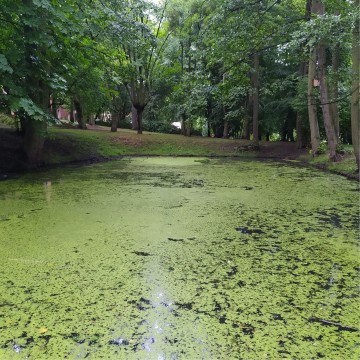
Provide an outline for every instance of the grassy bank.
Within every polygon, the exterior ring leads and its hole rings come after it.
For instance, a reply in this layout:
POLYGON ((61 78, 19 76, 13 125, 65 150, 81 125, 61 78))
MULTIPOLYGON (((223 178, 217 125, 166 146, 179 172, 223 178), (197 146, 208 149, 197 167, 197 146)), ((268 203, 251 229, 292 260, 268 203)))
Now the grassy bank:
POLYGON ((49 164, 60 162, 86 159, 89 157, 108 157, 124 155, 147 155, 170 156, 237 156, 241 154, 240 146, 248 145, 250 142, 238 141, 231 141, 223 139, 212 139, 200 137, 186 137, 178 135, 164 134, 145 132, 141 135, 131 130, 124 129, 120 129, 115 133, 110 133, 109 128, 98 127, 85 131, 74 129, 51 128, 49 132, 49 138, 45 146, 50 150, 45 156, 45 162, 49 164))
MULTIPOLYGON (((120 129, 115 133, 111 133, 107 127, 93 126, 86 131, 66 128, 50 127, 44 149, 44 166, 54 166, 74 162, 95 161, 122 156, 186 156, 253 157, 269 159, 294 161, 345 175, 352 178, 359 178, 355 163, 354 157, 351 153, 347 152, 338 163, 330 163, 325 154, 313 159, 306 149, 297 149, 296 144, 283 142, 260 142, 260 149, 255 151, 249 147, 251 141, 234 139, 223 139, 200 137, 186 137, 179 135, 164 134, 145 132, 141 136, 132 130, 120 129)), ((0 128, 0 172, 16 171, 26 168, 21 156, 22 139, 13 129, 5 128, 0 128)))

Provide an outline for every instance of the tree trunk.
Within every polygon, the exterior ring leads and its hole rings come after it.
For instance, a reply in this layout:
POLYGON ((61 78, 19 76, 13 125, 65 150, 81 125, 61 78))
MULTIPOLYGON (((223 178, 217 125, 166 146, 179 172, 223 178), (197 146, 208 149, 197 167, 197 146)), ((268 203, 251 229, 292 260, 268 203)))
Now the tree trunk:
POLYGON ((79 129, 83 129, 83 130, 87 129, 86 125, 86 121, 83 115, 82 107, 80 101, 78 97, 74 97, 74 106, 76 111, 76 115, 79 129))
POLYGON ((71 101, 70 108, 69 119, 71 123, 74 123, 75 122, 74 113, 74 103, 72 99, 71 101))
POLYGON ((255 51, 253 62, 254 60, 252 77, 253 99, 253 141, 254 145, 258 146, 259 144, 259 54, 255 51))
MULTIPOLYGON (((296 139, 297 147, 298 149, 305 148, 307 144, 305 133, 305 128, 304 119, 301 113, 297 111, 296 116, 296 139)), ((302 62, 299 69, 299 74, 300 78, 303 78, 306 74, 306 66, 305 62, 302 62)))
POLYGON ((332 55, 332 68, 334 76, 332 83, 330 84, 331 98, 331 113, 337 140, 340 136, 340 130, 339 123, 340 123, 338 103, 338 82, 339 76, 338 71, 339 73, 340 55, 340 51, 339 44, 337 44, 332 55))
POLYGON ((223 136, 221 137, 225 138, 229 138, 229 122, 225 120, 224 123, 223 136))
POLYGON ((308 102, 308 111, 310 127, 311 139, 312 156, 317 156, 320 143, 320 137, 318 121, 317 116, 316 105, 316 101, 314 95, 314 84, 316 64, 316 49, 314 48, 311 52, 309 61, 308 72, 308 88, 307 92, 308 102))
POLYGON ((52 100, 51 103, 51 110, 52 114, 55 119, 58 119, 57 104, 57 98, 53 92, 51 99, 52 100))
POLYGON ((111 120, 111 132, 117 132, 118 124, 119 117, 117 113, 113 112, 115 113, 112 113, 111 120))
POLYGON ((301 113, 299 112, 297 112, 296 117, 296 140, 297 148, 300 149, 305 148, 307 144, 306 137, 306 132, 304 126, 304 119, 301 113))
POLYGON ((247 99, 244 108, 244 114, 243 127, 242 131, 241 138, 242 139, 250 140, 250 114, 252 106, 252 97, 249 93, 247 96, 247 99))
POLYGON ((90 114, 89 118, 88 119, 89 124, 91 125, 95 125, 95 116, 94 114, 90 114))
POLYGON ((138 117, 137 113, 137 109, 132 104, 131 112, 132 126, 132 130, 137 130, 138 128, 137 117, 138 117))
POLYGON ((187 136, 186 135, 186 115, 183 113, 181 116, 181 135, 187 136))
POLYGON ((26 127, 23 147, 25 152, 26 157, 26 161, 29 168, 35 168, 42 164, 43 146, 45 141, 45 137, 47 128, 47 124, 45 121, 35 120, 28 118, 26 120, 26 127))
MULTIPOLYGON (((336 132, 333 121, 332 116, 327 78, 326 69, 326 48, 323 40, 318 46, 318 63, 319 69, 320 91, 320 95, 323 118, 326 135, 328 144, 329 156, 331 161, 336 161, 337 159, 336 149, 337 145, 337 139, 336 132)), ((325 11, 324 3, 321 1, 316 1, 316 11, 318 15, 324 15, 325 11)))
POLYGON ((325 47, 322 43, 318 48, 319 78, 320 76, 320 95, 322 106, 323 119, 328 143, 329 156, 331 161, 336 161, 337 156, 336 152, 337 142, 337 138, 335 129, 333 121, 331 115, 331 110, 327 80, 326 75, 326 51, 325 47))
MULTIPOLYGON (((297 136, 296 137, 297 148, 302 149, 300 148, 305 148, 308 144, 309 143, 307 127, 305 125, 305 120, 303 116, 304 115, 299 112, 297 112, 296 117, 296 132, 297 136)), ((311 4, 312 0, 308 0, 306 1, 305 12, 305 20, 308 21, 311 19, 311 4)), ((300 65, 299 70, 299 74, 300 78, 303 78, 307 73, 307 64, 304 60, 300 65)))
POLYGON ((137 134, 142 134, 143 129, 142 128, 142 119, 144 108, 145 107, 136 107, 136 114, 137 130, 137 134))
POLYGON ((185 124, 185 134, 183 135, 190 137, 192 134, 192 121, 189 119, 188 119, 184 122, 185 124))
MULTIPOLYGON (((359 137, 359 95, 360 73, 360 34, 359 36, 360 28, 359 30, 360 24, 359 19, 354 23, 352 46, 352 85, 351 108, 351 119, 352 141, 358 170, 360 170, 359 137)), ((355 0, 354 4, 357 9, 360 7, 360 0, 355 0)))

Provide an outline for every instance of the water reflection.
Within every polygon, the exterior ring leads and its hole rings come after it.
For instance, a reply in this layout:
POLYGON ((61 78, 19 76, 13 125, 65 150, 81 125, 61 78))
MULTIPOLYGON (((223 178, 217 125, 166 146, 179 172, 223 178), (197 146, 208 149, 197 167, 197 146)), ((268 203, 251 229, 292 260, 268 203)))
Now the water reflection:
POLYGON ((46 198, 47 203, 49 203, 51 202, 52 192, 53 190, 52 185, 52 181, 48 179, 46 180, 45 180, 43 184, 44 186, 45 200, 46 198))

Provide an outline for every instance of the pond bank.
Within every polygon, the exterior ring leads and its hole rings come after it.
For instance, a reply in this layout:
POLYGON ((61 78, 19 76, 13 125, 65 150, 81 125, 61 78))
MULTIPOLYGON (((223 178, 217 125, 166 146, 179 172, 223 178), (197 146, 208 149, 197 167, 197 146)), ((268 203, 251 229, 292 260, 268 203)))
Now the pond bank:
MULTIPOLYGON (((151 133, 146 132, 140 136, 131 130, 121 129, 116 133, 112 133, 106 128, 98 126, 86 131, 75 129, 50 128, 48 138, 45 143, 43 167, 51 168, 71 164, 81 165, 119 159, 123 156, 170 156, 175 157, 190 156, 202 156, 210 158, 256 158, 264 160, 288 161, 303 166, 311 166, 323 171, 329 171, 346 177, 350 179, 359 180, 359 174, 355 169, 355 163, 352 155, 347 155, 338 163, 330 163, 324 155, 314 159, 308 154, 306 149, 297 149, 296 144, 287 142, 260 142, 260 148, 256 150, 252 149, 249 141, 234 139, 220 139, 197 137, 186 137, 178 135, 151 133)), ((21 147, 22 139, 13 129, 0 129, 0 180, 10 177, 17 173, 26 171, 27 167, 21 156, 21 147)))

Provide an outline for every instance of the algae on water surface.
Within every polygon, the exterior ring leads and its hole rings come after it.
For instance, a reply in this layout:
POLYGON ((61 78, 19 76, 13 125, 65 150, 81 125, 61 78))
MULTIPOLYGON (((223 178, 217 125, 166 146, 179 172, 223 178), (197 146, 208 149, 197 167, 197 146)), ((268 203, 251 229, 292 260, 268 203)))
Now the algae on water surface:
POLYGON ((274 163, 174 158, 134 158, 86 167, 47 171, 0 183, 0 359, 263 359, 295 358, 358 359, 360 354, 358 342, 359 306, 358 199, 357 184, 336 176, 274 163))

